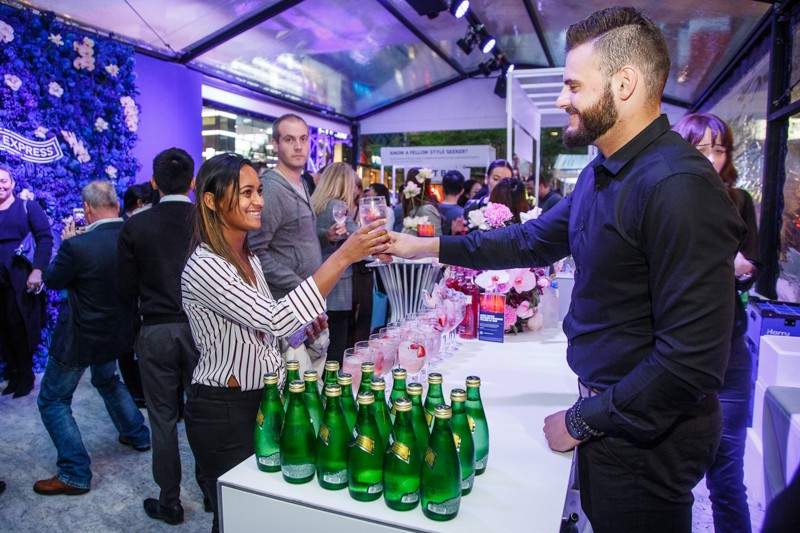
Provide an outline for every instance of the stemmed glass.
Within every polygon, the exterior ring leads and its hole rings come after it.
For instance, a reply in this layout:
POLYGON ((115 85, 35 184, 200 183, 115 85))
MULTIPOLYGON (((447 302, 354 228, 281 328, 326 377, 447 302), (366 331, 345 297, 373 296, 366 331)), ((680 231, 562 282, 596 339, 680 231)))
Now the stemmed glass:
POLYGON ((362 227, 382 218, 386 218, 386 213, 388 209, 384 196, 369 196, 367 197, 362 197, 359 202, 359 223, 362 227))
POLYGON ((332 209, 332 215, 335 222, 339 225, 344 225, 346 221, 347 217, 347 206, 342 204, 335 204, 332 209))

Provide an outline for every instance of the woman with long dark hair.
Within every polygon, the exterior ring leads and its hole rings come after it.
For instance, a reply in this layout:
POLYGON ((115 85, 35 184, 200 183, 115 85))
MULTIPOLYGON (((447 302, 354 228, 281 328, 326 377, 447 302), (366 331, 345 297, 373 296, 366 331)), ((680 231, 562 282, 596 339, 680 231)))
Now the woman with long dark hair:
POLYGON ((747 225, 747 236, 734 261, 737 293, 731 296, 736 299, 736 312, 730 354, 722 388, 718 391, 722 409, 723 425, 721 441, 713 464, 705 476, 710 495, 715 530, 747 533, 752 530, 744 481, 743 460, 752 386, 752 358, 746 342, 747 318, 746 309, 739 295, 749 289, 755 281, 759 259, 755 211, 752 198, 746 191, 735 187, 738 175, 732 161, 733 145, 733 135, 727 124, 717 116, 707 113, 688 114, 675 125, 674 130, 706 156, 727 186, 728 192, 740 215, 747 225))
POLYGON ((260 401, 263 374, 277 372, 281 383, 285 380, 285 368, 277 343, 278 339, 303 329, 325 311, 325 299, 346 269, 353 263, 367 256, 384 252, 388 237, 381 220, 355 232, 323 263, 317 271, 277 302, 271 295, 258 260, 247 247, 246 232, 260 228, 264 205, 261 182, 249 161, 234 153, 213 156, 201 166, 197 175, 198 245, 189 259, 182 275, 182 300, 200 356, 193 374, 185 411, 187 434, 197 465, 200 483, 211 502, 214 514, 212 531, 218 531, 217 477, 253 454, 252 429, 260 401))
POLYGON ((489 202, 494 203, 499 203, 505 205, 511 210, 513 216, 512 223, 521 223, 520 213, 527 212, 529 207, 526 195, 525 186, 522 181, 516 178, 504 178, 495 185, 489 197, 489 202))

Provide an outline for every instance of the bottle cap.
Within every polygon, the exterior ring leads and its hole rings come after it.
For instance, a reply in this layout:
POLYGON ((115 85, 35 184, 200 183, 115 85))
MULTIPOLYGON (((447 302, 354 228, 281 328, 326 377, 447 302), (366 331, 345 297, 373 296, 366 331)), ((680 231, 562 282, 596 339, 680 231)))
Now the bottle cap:
POLYGON ((305 385, 303 381, 299 380, 292 380, 289 386, 289 392, 292 393, 301 393, 305 391, 305 385))
POLYGON ((338 371, 340 367, 339 362, 334 360, 335 361, 326 361, 324 369, 327 371, 331 371, 335 373, 338 372, 338 371))
POLYGON ((386 387, 385 380, 381 377, 377 377, 379 378, 373 378, 371 381, 370 386, 371 390, 382 391, 384 391, 386 387))
POLYGON ((421 384, 414 382, 411 383, 406 386, 406 392, 411 396, 421 396, 423 388, 421 384))
POLYGON ((357 397, 357 403, 360 405, 369 405, 374 403, 374 395, 370 392, 360 392, 357 397))
POLYGON ((368 362, 363 362, 361 363, 361 367, 362 373, 374 373, 375 368, 375 364, 372 362, 366 361, 368 362))
POLYGON ((316 371, 314 370, 308 370, 303 373, 303 380, 307 382, 311 382, 319 380, 318 379, 318 375, 316 371))
POLYGON ((269 373, 265 373, 263 376, 263 381, 264 385, 276 385, 278 382, 278 376, 275 372, 271 372, 269 373))
POLYGON ((462 389, 458 388, 452 390, 450 396, 452 402, 462 402, 466 401, 466 391, 462 389))
POLYGON ((438 373, 432 373, 428 375, 428 383, 431 384, 441 384, 443 380, 442 374, 438 373))
POLYGON ((407 373, 406 369, 401 368, 397 368, 392 371, 392 375, 394 379, 398 379, 405 380, 407 377, 407 373))
POLYGON ((406 398, 399 398, 394 401, 394 408, 396 412, 404 412, 412 410, 412 405, 410 400, 406 398))
POLYGON ((337 381, 340 386, 351 385, 352 385, 352 375, 348 373, 340 373, 337 377, 337 381))
POLYGON ((468 376, 466 379, 466 383, 467 387, 479 387, 481 383, 480 377, 476 376, 468 376))
POLYGON ((325 397, 337 397, 341 396, 341 386, 333 384, 325 385, 324 391, 325 397))
POLYGON ((298 360, 288 360, 286 363, 286 369, 289 370, 295 370, 299 371, 300 367, 300 364, 298 360))
POLYGON ((451 419, 452 415, 452 411, 450 407, 444 404, 439 404, 435 409, 434 414, 435 418, 440 419, 451 419))

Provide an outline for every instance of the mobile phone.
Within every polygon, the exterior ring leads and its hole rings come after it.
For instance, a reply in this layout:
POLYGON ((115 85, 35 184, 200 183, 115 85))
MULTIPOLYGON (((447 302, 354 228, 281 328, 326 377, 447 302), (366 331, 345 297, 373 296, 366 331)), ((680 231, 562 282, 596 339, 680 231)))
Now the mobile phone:
POLYGON ((85 226, 86 224, 85 213, 83 208, 73 208, 72 213, 72 217, 76 228, 85 226))

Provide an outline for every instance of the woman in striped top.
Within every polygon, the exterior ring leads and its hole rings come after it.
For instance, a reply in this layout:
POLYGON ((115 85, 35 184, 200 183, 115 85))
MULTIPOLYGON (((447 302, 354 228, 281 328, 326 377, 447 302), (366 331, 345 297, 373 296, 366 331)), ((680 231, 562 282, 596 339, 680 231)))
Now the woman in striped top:
POLYGON ((350 265, 366 256, 383 252, 389 239, 380 221, 354 232, 322 265, 316 272, 283 298, 277 301, 272 298, 258 261, 246 246, 246 233, 260 227, 263 207, 262 186, 250 162, 235 154, 220 154, 206 161, 199 170, 197 178, 198 232, 199 244, 188 261, 182 276, 182 300, 200 356, 193 375, 185 412, 187 435, 196 461, 201 486, 211 501, 214 513, 213 532, 218 530, 216 479, 253 453, 252 428, 259 405, 263 373, 277 372, 282 382, 285 378, 285 371, 276 340, 303 328, 325 311, 325 299, 343 273, 350 265))

